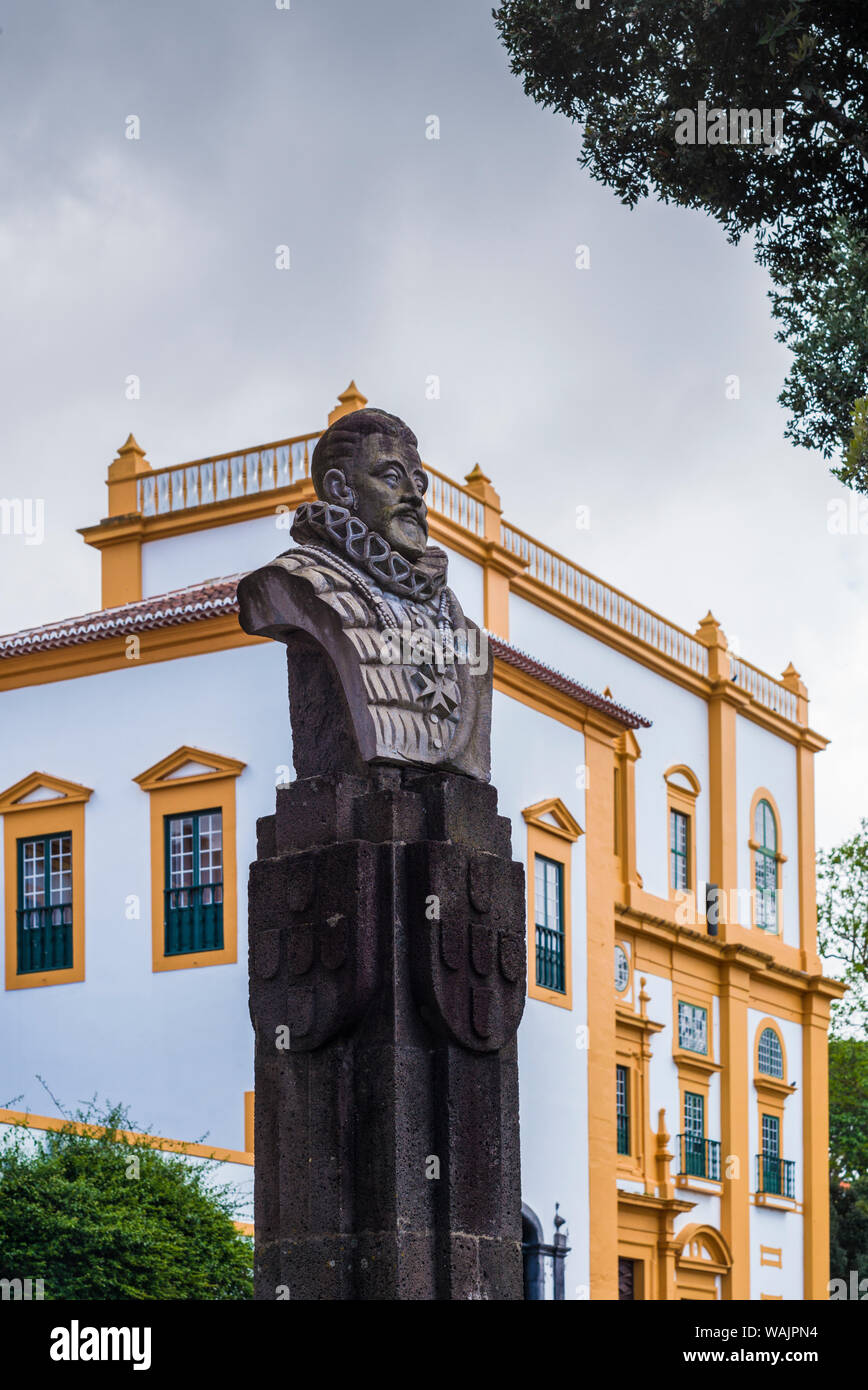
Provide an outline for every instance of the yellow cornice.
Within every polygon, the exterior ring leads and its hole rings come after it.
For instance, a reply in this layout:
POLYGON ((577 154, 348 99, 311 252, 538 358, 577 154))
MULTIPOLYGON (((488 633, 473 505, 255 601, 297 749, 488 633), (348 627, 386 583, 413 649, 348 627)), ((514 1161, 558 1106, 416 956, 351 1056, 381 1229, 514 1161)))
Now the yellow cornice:
POLYGON ((35 771, 0 793, 0 814, 45 810, 59 806, 86 803, 93 793, 91 788, 40 772, 35 771), (55 796, 39 798, 33 801, 21 800, 40 788, 56 792, 55 796))
MULTIPOLYGON (((788 960, 778 959, 769 952, 744 943, 727 943, 659 914, 654 914, 617 902, 615 906, 616 920, 619 926, 666 945, 670 949, 682 949, 721 966, 731 963, 743 966, 753 978, 767 978, 778 984, 805 994, 813 992, 832 998, 841 998, 848 988, 832 978, 807 972, 788 960)), ((796 947, 784 947, 794 962, 800 958, 801 953, 796 947)), ((663 899, 656 899, 662 908, 670 906, 663 899)))
MULTIPOLYGON (((253 1153, 161 1137, 134 1131, 115 1129, 110 1134, 119 1142, 144 1145, 153 1149, 253 1167, 253 1153)), ((43 1131, 65 1131, 96 1138, 103 1137, 109 1132, 105 1126, 78 1121, 69 1121, 63 1118, 38 1115, 0 1107, 0 1124, 6 1124, 43 1131)))
POLYGON ((575 842, 584 832, 560 798, 549 798, 524 809, 522 815, 526 823, 570 842, 575 842), (547 815, 553 817, 555 825, 543 818, 547 815))
POLYGON ((169 786, 174 787, 239 775, 247 765, 242 761, 186 745, 182 745, 157 763, 132 779, 144 790, 151 791, 169 786), (183 776, 172 776, 174 772, 189 763, 199 763, 205 769, 183 776))

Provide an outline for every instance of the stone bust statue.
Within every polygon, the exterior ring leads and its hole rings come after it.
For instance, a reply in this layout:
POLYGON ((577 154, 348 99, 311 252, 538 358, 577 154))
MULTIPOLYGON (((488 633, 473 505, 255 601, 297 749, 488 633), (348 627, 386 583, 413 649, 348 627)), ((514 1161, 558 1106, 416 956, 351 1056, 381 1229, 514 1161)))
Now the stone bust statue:
POLYGON ((298 777, 366 771, 371 764, 397 764, 462 773, 482 781, 489 781, 492 678, 485 634, 467 619, 446 581, 447 555, 429 544, 425 493, 428 483, 414 434, 401 419, 378 409, 362 409, 339 418, 320 436, 310 466, 317 501, 299 505, 290 532, 297 545, 240 581, 238 592, 241 625, 247 633, 278 639, 287 645, 294 761, 298 777))

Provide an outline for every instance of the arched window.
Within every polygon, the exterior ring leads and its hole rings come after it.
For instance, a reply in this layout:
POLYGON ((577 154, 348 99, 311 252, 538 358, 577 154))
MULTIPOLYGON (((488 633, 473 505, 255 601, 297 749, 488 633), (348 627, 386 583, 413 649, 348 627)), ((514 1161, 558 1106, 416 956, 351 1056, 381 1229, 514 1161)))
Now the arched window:
POLYGON ((760 1073, 776 1078, 783 1079, 784 1072, 783 1063, 783 1055, 780 1041, 774 1030, 770 1028, 764 1028, 760 1035, 758 1044, 757 1063, 757 1068, 760 1073))
POLYGON ((754 817, 754 887, 756 899, 756 925, 764 930, 778 931, 778 839, 776 819, 770 803, 764 798, 757 802, 754 817))

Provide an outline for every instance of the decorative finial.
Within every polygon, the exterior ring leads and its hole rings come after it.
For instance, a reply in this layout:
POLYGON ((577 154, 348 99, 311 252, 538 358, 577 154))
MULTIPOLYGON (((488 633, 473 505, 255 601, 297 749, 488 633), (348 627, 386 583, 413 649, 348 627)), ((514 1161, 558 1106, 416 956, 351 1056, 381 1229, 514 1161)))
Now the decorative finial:
POLYGON ((354 380, 351 380, 350 384, 338 397, 338 405, 328 414, 328 425, 348 414, 364 408, 369 400, 361 393, 354 380))
POLYGON ((556 1231, 559 1231, 561 1227, 566 1224, 565 1218, 562 1217, 559 1212, 559 1203, 555 1202, 555 1207, 554 1226, 556 1231))

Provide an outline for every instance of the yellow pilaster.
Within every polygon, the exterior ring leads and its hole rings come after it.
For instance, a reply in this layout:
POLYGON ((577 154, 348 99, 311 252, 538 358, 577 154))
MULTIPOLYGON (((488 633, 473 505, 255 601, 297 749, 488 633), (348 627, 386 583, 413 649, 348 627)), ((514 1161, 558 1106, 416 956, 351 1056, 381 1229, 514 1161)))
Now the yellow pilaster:
POLYGON ((749 1084, 752 1071, 749 1066, 747 1013, 750 993, 750 971, 733 955, 721 962, 720 989, 720 1029, 722 1156, 723 1192, 721 1202, 721 1230, 730 1247, 733 1262, 729 1289, 724 1291, 724 1296, 735 1301, 750 1298, 750 1195, 752 1157, 749 1147, 749 1084))
POLYGON ((511 579, 525 571, 527 563, 501 544, 501 524, 502 510, 500 496, 477 463, 465 479, 467 490, 483 504, 483 542, 485 553, 483 564, 483 579, 484 625, 488 631, 505 640, 509 640, 509 604, 511 579))
MULTIPOLYGON (((803 999, 802 1059, 804 1084, 803 1099, 804 1220, 804 1300, 826 1300, 828 1296, 830 1230, 829 1225, 828 1160, 828 1051, 827 1036, 830 1008, 830 994, 823 981, 814 981, 803 999)), ((841 994, 840 986, 835 992, 841 994)))
MULTIPOLYGON (((678 1247, 673 1237, 673 1220, 671 1211, 666 1211, 662 1216, 661 1229, 658 1241, 658 1271, 657 1298, 661 1301, 673 1301, 677 1298, 676 1285, 676 1262, 678 1247)), ((674 1187, 671 1175, 672 1154, 669 1149, 670 1136, 666 1129, 665 1109, 661 1108, 658 1113, 658 1127, 656 1133, 656 1160, 658 1196, 668 1203, 674 1202, 674 1187)))
POLYGON ((134 437, 131 433, 108 468, 108 516, 98 525, 79 529, 85 541, 101 551, 101 600, 103 609, 141 600, 142 595, 142 516, 139 509, 138 486, 140 478, 153 470, 134 437))
MULTIPOLYGON (((733 900, 732 891, 737 885, 736 701, 730 697, 732 689, 729 677, 729 657, 726 636, 710 612, 700 623, 696 635, 708 648, 709 678, 714 683, 708 704, 709 804, 710 841, 709 880, 723 890, 727 903, 733 900)), ((721 924, 721 937, 725 939, 726 928, 721 924)), ((700 903, 697 908, 704 911, 704 904, 700 903)))
POLYGON ((612 734, 585 725, 586 798, 587 928, 587 964, 589 1044, 588 1061, 589 1203, 592 1216, 590 1255, 590 1297, 595 1300, 616 1300, 618 1296, 618 1210, 616 1182, 617 1152, 615 1093, 615 1060, 616 1046, 614 970, 614 909, 616 876, 613 837, 613 791, 615 755, 612 734))

